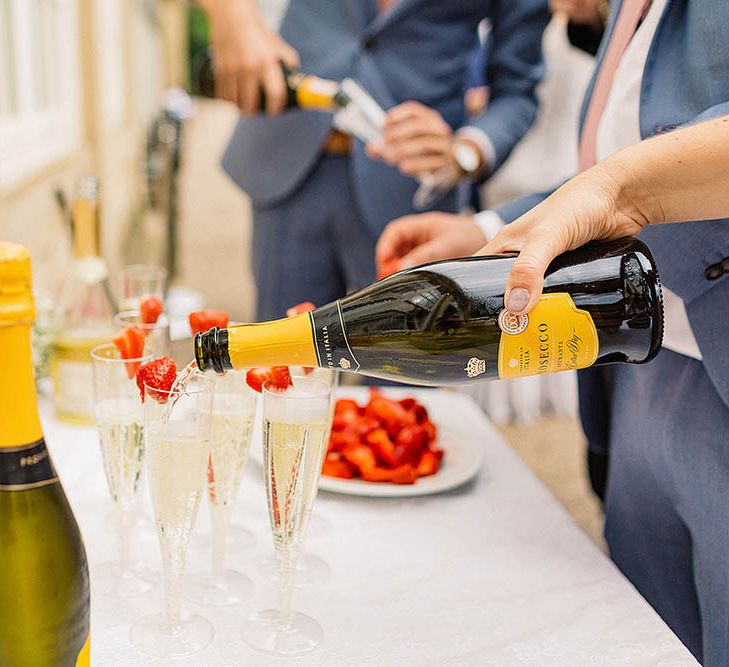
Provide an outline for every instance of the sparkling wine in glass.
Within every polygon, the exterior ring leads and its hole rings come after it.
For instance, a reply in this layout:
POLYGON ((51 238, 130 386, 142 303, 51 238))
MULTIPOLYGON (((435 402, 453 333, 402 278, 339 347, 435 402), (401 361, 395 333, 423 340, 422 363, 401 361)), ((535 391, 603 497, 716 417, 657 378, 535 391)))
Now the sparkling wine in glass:
POLYGON ((213 403, 210 454, 207 471, 207 485, 212 531, 212 555, 210 571, 193 573, 186 581, 186 595, 193 602, 220 606, 236 604, 250 597, 252 590, 252 581, 240 572, 225 567, 226 550, 232 512, 249 452, 256 405, 256 395, 246 382, 245 371, 229 371, 222 375, 213 377, 215 392, 213 403))
POLYGON ((323 639, 322 627, 312 618, 292 609, 292 590, 297 558, 310 510, 311 488, 318 483, 319 461, 330 426, 331 414, 330 403, 331 387, 314 379, 298 378, 294 386, 282 392, 268 385, 263 387, 263 459, 269 516, 278 568, 278 604, 276 608, 260 612, 250 617, 242 629, 242 637, 247 644, 259 650, 279 655, 299 655, 313 650, 323 639))
POLYGON ((214 380, 195 374, 188 374, 167 393, 145 385, 144 420, 148 480, 161 551, 164 589, 164 612, 141 617, 131 628, 130 639, 133 645, 140 650, 159 657, 169 658, 193 655, 205 649, 213 639, 214 631, 209 621, 198 614, 183 614, 181 608, 181 583, 185 568, 188 548, 204 488, 210 449, 211 417, 214 388, 214 380))
POLYGON ((151 354, 135 359, 122 359, 114 344, 104 344, 94 348, 91 353, 94 385, 95 414, 107 484, 114 504, 113 516, 116 529, 119 555, 116 561, 100 565, 93 570, 95 590, 116 597, 130 597, 144 593, 152 588, 147 578, 133 562, 131 555, 131 534, 141 482, 144 454, 143 431, 143 409, 134 374, 140 364, 151 360, 151 354))

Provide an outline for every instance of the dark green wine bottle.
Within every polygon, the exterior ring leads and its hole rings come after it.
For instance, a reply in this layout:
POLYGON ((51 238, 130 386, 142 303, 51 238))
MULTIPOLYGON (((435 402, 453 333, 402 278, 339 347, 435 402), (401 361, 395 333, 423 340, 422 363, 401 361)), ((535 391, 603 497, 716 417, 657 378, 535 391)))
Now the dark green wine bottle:
POLYGON ((504 288, 515 256, 472 257, 438 262, 404 270, 312 312, 272 322, 215 329, 195 337, 195 355, 199 369, 219 371, 263 365, 323 366, 385 379, 435 386, 502 378, 513 378, 616 362, 642 363, 652 358, 660 348, 663 326, 662 296, 658 277, 651 254, 643 243, 631 237, 609 242, 591 244, 556 258, 546 272, 543 297, 528 315, 515 316, 504 309, 504 288))
POLYGON ((86 556, 79 530, 43 439, 37 408, 30 349, 30 328, 33 317, 30 257, 25 249, 15 244, 0 242, 0 407, 0 667, 88 667, 90 663, 89 625, 89 583, 86 556))

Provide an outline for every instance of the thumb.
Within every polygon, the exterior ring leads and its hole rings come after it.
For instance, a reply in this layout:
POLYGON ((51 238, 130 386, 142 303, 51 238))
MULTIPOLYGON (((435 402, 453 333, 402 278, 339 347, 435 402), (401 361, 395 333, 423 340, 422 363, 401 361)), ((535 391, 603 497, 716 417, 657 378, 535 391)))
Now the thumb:
POLYGON ((513 265, 505 287, 505 307, 515 314, 527 313, 533 309, 542 294, 545 271, 558 252, 550 241, 548 237, 533 237, 527 239, 513 265))

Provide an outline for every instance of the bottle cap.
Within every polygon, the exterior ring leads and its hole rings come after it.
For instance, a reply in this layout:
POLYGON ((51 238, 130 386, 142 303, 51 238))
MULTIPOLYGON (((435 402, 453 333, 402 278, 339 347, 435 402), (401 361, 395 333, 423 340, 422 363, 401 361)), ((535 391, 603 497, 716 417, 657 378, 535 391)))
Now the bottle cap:
POLYGON ((21 245, 9 242, 0 241, 0 326, 8 326, 32 321, 34 316, 34 307, 32 291, 32 282, 31 259, 29 251, 21 245))

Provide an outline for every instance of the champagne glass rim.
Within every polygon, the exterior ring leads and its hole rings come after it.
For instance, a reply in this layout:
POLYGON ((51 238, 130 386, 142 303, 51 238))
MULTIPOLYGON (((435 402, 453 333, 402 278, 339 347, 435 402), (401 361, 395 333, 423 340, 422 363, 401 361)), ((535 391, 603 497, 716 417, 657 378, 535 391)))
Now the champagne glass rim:
POLYGON ((131 274, 140 274, 144 273, 151 274, 156 274, 162 276, 166 276, 168 273, 167 269, 159 265, 149 264, 129 264, 131 265, 126 265, 121 268, 121 273, 126 275, 131 274))
POLYGON ((308 399, 326 397, 331 393, 331 388, 321 381, 314 378, 304 377, 297 376, 298 383, 283 390, 273 384, 270 380, 266 380, 262 386, 262 394, 269 395, 276 399, 289 400, 293 400, 308 399), (289 391, 303 385, 309 385, 304 392, 298 393, 294 393, 289 391))
POLYGON ((113 316, 113 323, 122 328, 126 326, 136 326, 142 329, 151 331, 157 329, 161 329, 169 326, 169 319, 165 313, 161 313, 156 323, 149 323, 130 321, 133 318, 141 318, 141 313, 137 310, 129 310, 121 311, 113 316), (163 317, 165 321, 161 321, 163 317))
POLYGON ((139 357, 127 358, 123 358, 115 344, 111 343, 104 343, 94 347, 90 353, 93 360, 112 364, 144 363, 150 361, 154 358, 154 354, 151 352, 146 353, 139 357), (115 356, 109 356, 110 353, 115 356))
MULTIPOLYGON (((164 389, 160 389, 145 382, 143 383, 145 390, 145 397, 149 390, 168 397, 173 396, 180 396, 185 395, 190 396, 203 394, 209 391, 214 391, 214 378, 208 377, 203 373, 199 373, 194 375, 191 379, 197 382, 202 382, 203 386, 190 388, 189 384, 183 391, 173 386, 170 390, 164 389)), ((178 373, 178 379, 180 374, 178 373)))

